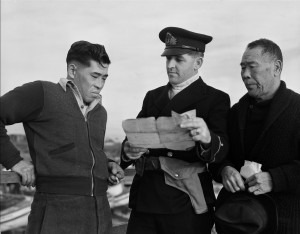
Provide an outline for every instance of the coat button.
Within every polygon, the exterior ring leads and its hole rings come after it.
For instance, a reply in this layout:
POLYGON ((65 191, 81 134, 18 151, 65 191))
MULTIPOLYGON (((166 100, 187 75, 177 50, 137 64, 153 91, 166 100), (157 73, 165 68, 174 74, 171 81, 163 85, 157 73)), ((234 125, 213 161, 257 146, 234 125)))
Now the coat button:
POLYGON ((168 152, 167 155, 168 157, 172 157, 173 155, 173 153, 172 152, 168 152))
POLYGON ((175 173, 177 174, 174 174, 175 177, 179 177, 179 174, 175 173))

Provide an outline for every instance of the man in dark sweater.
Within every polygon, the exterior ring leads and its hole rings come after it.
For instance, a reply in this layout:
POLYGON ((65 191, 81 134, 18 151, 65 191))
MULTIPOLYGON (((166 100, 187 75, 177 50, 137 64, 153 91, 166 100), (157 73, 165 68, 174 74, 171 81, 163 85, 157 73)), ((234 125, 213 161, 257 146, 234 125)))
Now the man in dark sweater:
POLYGON ((106 234, 110 233, 111 227, 110 209, 106 195, 108 183, 115 184, 124 176, 123 170, 113 160, 108 160, 103 150, 107 116, 106 110, 101 103, 101 91, 108 76, 108 71, 110 60, 105 50, 104 46, 83 41, 73 43, 67 55, 67 79, 63 78, 56 84, 44 81, 35 81, 16 88, 1 97, 0 128, 1 162, 6 168, 16 172, 22 177, 22 185, 36 186, 36 191, 30 213, 26 232, 30 234, 39 233, 51 233, 106 234), (24 161, 19 152, 10 141, 4 126, 21 122, 23 123, 31 156, 32 162, 24 161))
MULTIPOLYGON (((242 57, 241 66, 241 75, 248 92, 230 110, 228 130, 230 143, 231 143, 228 157, 222 165, 218 165, 214 170, 216 180, 223 183, 226 190, 234 193, 245 190, 256 195, 267 194, 276 202, 278 221, 277 234, 293 234, 300 233, 300 95, 287 88, 285 82, 280 80, 283 63, 282 53, 278 45, 271 41, 266 39, 261 39, 249 43, 242 57), (255 173, 244 181, 240 173, 240 169, 244 164, 245 160, 261 164, 261 172, 255 173)), ((270 225, 277 225, 275 221, 270 225)), ((222 234, 227 232, 218 231, 222 234)), ((271 233, 266 230, 264 233, 271 233)))
POLYGON ((230 104, 229 95, 206 84, 198 74, 198 69, 202 66, 204 53, 206 44, 212 40, 211 36, 196 33, 180 28, 168 27, 159 32, 159 38, 165 45, 165 49, 162 55, 166 57, 166 68, 169 80, 168 84, 150 91, 146 95, 138 118, 171 116, 172 111, 182 114, 195 110, 197 116, 191 116, 182 122, 180 127, 186 129, 194 141, 194 146, 175 150, 168 148, 138 148, 125 141, 123 151, 121 164, 124 168, 133 163, 137 171, 131 187, 129 205, 132 210, 128 225, 127 234, 184 234, 210 234, 213 224, 213 208, 215 200, 211 177, 207 167, 214 162, 219 162, 225 157, 228 147, 226 129, 226 119, 230 104))

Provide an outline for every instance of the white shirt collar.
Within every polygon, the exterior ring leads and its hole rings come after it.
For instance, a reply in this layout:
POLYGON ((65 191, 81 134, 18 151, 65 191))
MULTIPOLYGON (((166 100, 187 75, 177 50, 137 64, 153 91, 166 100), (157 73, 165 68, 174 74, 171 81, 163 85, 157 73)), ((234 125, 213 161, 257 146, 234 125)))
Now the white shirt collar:
POLYGON ((198 71, 196 74, 187 80, 179 84, 173 85, 172 83, 171 85, 171 89, 169 91, 169 98, 171 99, 177 94, 184 89, 194 82, 199 79, 199 76, 198 71))

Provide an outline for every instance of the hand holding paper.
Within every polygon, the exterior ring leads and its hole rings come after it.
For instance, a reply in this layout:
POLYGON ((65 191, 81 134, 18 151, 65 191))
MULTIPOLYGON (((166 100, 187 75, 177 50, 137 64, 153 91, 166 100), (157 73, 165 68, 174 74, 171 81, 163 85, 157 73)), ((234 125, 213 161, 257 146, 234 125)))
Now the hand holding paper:
POLYGON ((129 143, 137 147, 146 148, 166 148, 176 150, 185 150, 188 148, 192 147, 196 144, 193 139, 190 135, 189 129, 179 127, 182 121, 186 119, 193 118, 196 116, 196 111, 192 110, 182 114, 178 114, 172 111, 172 117, 160 117, 156 120, 154 117, 123 120, 122 125, 128 139, 129 143))
POLYGON ((258 163, 251 161, 245 160, 244 165, 241 169, 240 172, 241 175, 246 179, 255 174, 259 172, 261 172, 261 167, 262 165, 258 163))
POLYGON ((199 118, 195 117, 197 118, 187 119, 183 119, 180 125, 181 128, 185 128, 190 130, 190 135, 191 135, 193 140, 195 141, 199 141, 205 144, 210 144, 211 142, 211 137, 210 132, 205 122, 202 118, 199 118))
POLYGON ((131 160, 136 160, 142 156, 142 154, 144 154, 147 150, 146 148, 136 147, 133 145, 131 145, 128 141, 124 143, 124 151, 126 155, 127 158, 131 160))
POLYGON ((271 191, 272 191, 273 184, 272 183, 272 179, 270 173, 261 171, 261 164, 254 162, 245 160, 244 166, 242 167, 240 172, 242 176, 246 179, 245 184, 249 185, 248 191, 255 194, 256 195, 267 193, 271 191))

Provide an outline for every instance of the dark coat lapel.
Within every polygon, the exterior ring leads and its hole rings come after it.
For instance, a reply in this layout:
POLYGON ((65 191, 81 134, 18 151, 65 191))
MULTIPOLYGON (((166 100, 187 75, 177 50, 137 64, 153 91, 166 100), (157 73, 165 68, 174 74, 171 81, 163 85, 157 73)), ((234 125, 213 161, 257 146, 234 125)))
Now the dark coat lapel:
POLYGON ((246 121, 247 110, 249 105, 249 98, 247 94, 241 98, 239 102, 238 117, 238 122, 239 132, 241 137, 240 138, 243 154, 245 153, 244 135, 245 131, 246 121))
POLYGON ((273 124, 289 105, 290 101, 291 92, 287 91, 285 83, 282 80, 281 83, 280 87, 274 97, 271 104, 270 109, 263 128, 262 133, 258 139, 252 151, 252 155, 257 155, 261 147, 262 140, 265 135, 267 131, 273 124))
POLYGON ((282 81, 279 89, 277 94, 275 95, 271 104, 270 110, 266 121, 264 127, 262 134, 264 134, 275 121, 284 111, 288 106, 290 102, 290 100, 291 92, 289 92, 287 91, 285 83, 282 81))
MULTIPOLYGON (((262 140, 265 135, 267 131, 288 106, 290 101, 290 92, 287 92, 285 83, 282 80, 281 83, 280 87, 278 91, 274 97, 267 117, 263 128, 262 133, 258 139, 253 149, 251 154, 255 156, 256 155, 258 155, 258 153, 261 148, 261 146, 262 140)), ((240 134, 241 138, 241 142, 243 150, 244 152, 244 132, 246 123, 246 119, 247 111, 249 104, 249 97, 247 94, 242 98, 241 98, 239 103, 238 118, 240 134)))
POLYGON ((160 111, 159 115, 164 116, 168 116, 170 115, 172 110, 178 113, 182 113, 186 108, 192 105, 197 102, 206 95, 206 85, 202 80, 200 76, 199 79, 184 89, 173 98, 170 100, 168 96, 168 91, 170 87, 170 84, 168 84, 159 97, 155 102, 155 104, 160 111))
POLYGON ((154 101, 155 107, 151 112, 152 116, 157 116, 155 117, 162 116, 164 116, 161 114, 163 109, 169 104, 170 100, 168 94, 168 92, 170 88, 170 84, 168 83, 164 88, 162 91, 154 101))

